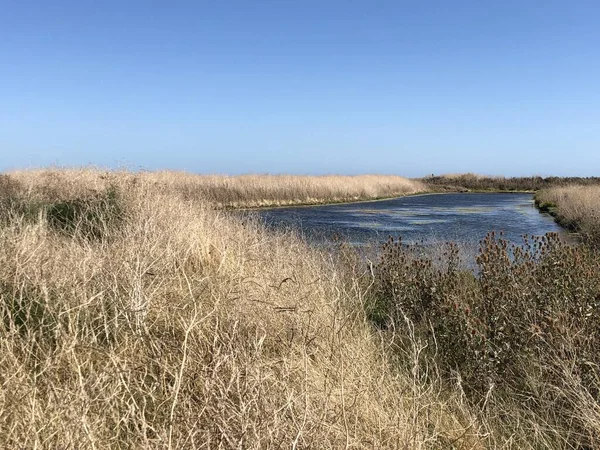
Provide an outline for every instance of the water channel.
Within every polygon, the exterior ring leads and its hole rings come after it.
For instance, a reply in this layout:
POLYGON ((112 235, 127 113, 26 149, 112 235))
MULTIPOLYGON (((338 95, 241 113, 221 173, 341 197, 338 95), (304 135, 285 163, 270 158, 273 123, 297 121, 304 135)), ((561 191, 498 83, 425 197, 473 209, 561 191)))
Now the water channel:
POLYGON ((490 231, 503 232, 505 238, 514 243, 521 244, 523 235, 543 235, 549 232, 562 232, 560 228, 548 214, 540 213, 535 207, 532 193, 449 193, 445 194, 430 194, 404 197, 379 201, 304 207, 288 207, 262 210, 258 212, 268 226, 279 228, 291 228, 299 232, 312 242, 323 243, 329 242, 336 235, 355 245, 364 245, 385 241, 389 236, 400 237, 406 243, 424 243, 453 241, 468 245, 476 245, 490 231))

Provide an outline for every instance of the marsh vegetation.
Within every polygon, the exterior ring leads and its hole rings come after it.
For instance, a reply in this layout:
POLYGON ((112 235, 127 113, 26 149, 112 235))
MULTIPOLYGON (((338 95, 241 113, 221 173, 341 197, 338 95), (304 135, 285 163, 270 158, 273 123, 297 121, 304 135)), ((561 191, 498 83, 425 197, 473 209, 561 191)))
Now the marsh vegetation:
POLYGON ((600 177, 544 177, 540 176, 520 177, 487 176, 471 173, 453 174, 433 175, 420 179, 434 191, 536 191, 553 187, 567 186, 575 184, 589 186, 600 185, 600 177))
POLYGON ((282 447, 313 448, 422 446, 427 442, 445 442, 472 437, 469 414, 452 395, 441 398, 425 386, 414 385, 409 375, 392 370, 385 345, 363 315, 364 289, 359 278, 337 265, 331 255, 313 249, 292 234, 268 232, 258 223, 238 218, 214 207, 211 198, 189 197, 204 180, 186 183, 194 177, 142 174, 47 170, 2 176, 0 242, 0 307, 1 311, 0 376, 3 387, 0 399, 0 445, 4 448, 42 447, 47 448, 265 448, 282 447), (453 413, 444 412, 452 403, 453 413))
MULTIPOLYGON (((422 254, 416 247, 391 240, 370 262, 342 242, 335 252, 310 246, 291 231, 266 230, 260 222, 228 212, 223 208, 326 198, 330 194, 300 178, 301 193, 275 190, 272 179, 254 183, 180 174, 109 172, 88 169, 21 172, 0 176, 0 381, 0 446, 7 448, 469 448, 597 448, 600 444, 599 355, 600 261, 597 251, 586 245, 568 247, 554 235, 532 239, 516 248, 496 234, 483 239, 478 259, 480 275, 462 269, 456 245, 446 244, 437 255, 422 254)), ((336 190, 335 199, 387 195, 377 188, 370 191, 368 187, 336 190)), ((409 184, 405 192, 420 191, 423 187, 409 184)))
POLYGON ((576 185, 559 186, 543 190, 537 193, 536 197, 536 201, 539 207, 552 213, 560 224, 579 233, 587 244, 600 247, 600 185, 576 185))
POLYGON ((140 174, 140 179, 146 179, 169 192, 176 191, 183 199, 192 200, 201 199, 217 208, 251 208, 293 205, 309 205, 331 203, 339 203, 395 197, 427 191, 427 186, 422 182, 398 176, 372 175, 342 176, 333 175, 317 176, 269 175, 243 175, 237 176, 215 175, 195 175, 180 173, 161 172, 157 173, 140 174))

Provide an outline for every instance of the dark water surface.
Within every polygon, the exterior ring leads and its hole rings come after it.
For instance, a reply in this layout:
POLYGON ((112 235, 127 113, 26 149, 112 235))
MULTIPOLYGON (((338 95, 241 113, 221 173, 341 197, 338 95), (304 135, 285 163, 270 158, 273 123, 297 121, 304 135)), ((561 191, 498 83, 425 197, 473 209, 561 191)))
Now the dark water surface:
POLYGON ((503 231, 505 238, 514 243, 521 243, 523 234, 542 235, 548 232, 561 232, 560 228, 549 215, 540 213, 535 207, 532 193, 450 193, 413 196, 373 202, 306 207, 291 207, 262 210, 258 212, 268 225, 278 228, 295 228, 312 241, 326 242, 336 235, 342 236, 349 242, 356 245, 385 241, 390 235, 396 237, 401 236, 405 243, 452 241, 476 245, 489 231, 503 231))

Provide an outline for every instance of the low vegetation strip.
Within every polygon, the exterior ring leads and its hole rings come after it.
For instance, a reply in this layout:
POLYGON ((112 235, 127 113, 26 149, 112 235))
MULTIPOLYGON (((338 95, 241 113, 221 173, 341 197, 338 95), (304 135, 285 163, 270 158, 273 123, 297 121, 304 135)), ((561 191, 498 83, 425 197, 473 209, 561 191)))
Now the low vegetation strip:
POLYGON ((57 180, 68 174, 68 178, 73 180, 67 188, 71 191, 80 189, 89 190, 107 186, 113 178, 125 179, 132 183, 144 183, 170 195, 177 195, 184 200, 197 201, 210 204, 212 208, 229 209, 321 204, 373 200, 427 192, 429 188, 420 181, 392 175, 365 175, 347 176, 335 175, 315 176, 293 175, 241 175, 237 176, 217 175, 196 175, 183 172, 113 172, 81 169, 43 170, 10 173, 10 178, 17 182, 24 177, 26 184, 40 187, 45 185, 44 191, 54 189, 57 180))
POLYGON ((600 186, 569 185, 555 187, 541 191, 536 194, 536 203, 538 207, 554 215, 558 223, 564 226, 580 233, 582 237, 587 243, 600 247, 600 186))
POLYGON ((303 176, 281 175, 202 176, 165 173, 151 175, 154 179, 181 192, 185 198, 201 198, 220 208, 247 208, 334 203, 376 199, 393 197, 427 191, 425 185, 420 182, 397 176, 366 175, 350 176, 303 176))
POLYGON ((371 200, 401 196, 428 191, 427 186, 422 182, 398 176, 374 175, 341 176, 335 175, 315 176, 293 175, 241 175, 237 176, 217 175, 196 175, 183 172, 142 172, 136 173, 70 169, 72 170, 43 170, 11 173, 11 180, 27 179, 26 183, 52 190, 57 180, 67 174, 72 181, 68 189, 96 189, 101 186, 106 186, 115 177, 128 180, 132 183, 145 183, 169 195, 177 195, 184 200, 198 201, 211 204, 212 208, 228 209, 320 204, 371 200), (37 180, 32 180, 33 173, 37 180))
POLYGON ((486 176, 470 173, 459 174, 431 175, 420 180, 427 185, 433 191, 483 191, 536 191, 556 186, 567 186, 573 184, 588 185, 600 185, 600 177, 543 177, 539 176, 521 177, 486 176))

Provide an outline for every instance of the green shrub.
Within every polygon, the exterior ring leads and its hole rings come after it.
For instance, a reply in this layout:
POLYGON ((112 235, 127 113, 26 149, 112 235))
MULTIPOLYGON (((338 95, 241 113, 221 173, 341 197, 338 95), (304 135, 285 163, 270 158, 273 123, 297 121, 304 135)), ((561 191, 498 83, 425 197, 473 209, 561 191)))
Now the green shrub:
POLYGON ((0 282, 0 314, 3 324, 3 335, 9 335, 16 332, 25 341, 31 344, 21 350, 29 353, 28 362, 33 370, 37 370, 38 360, 44 352, 53 351, 57 344, 57 333, 59 329, 59 314, 52 309, 52 299, 48 293, 36 288, 21 286, 13 286, 9 284, 0 282))

